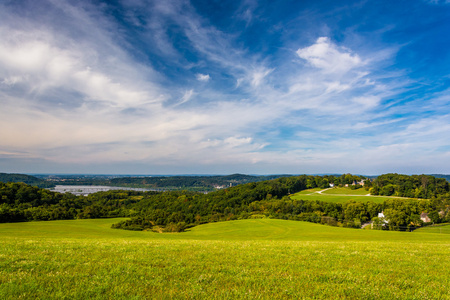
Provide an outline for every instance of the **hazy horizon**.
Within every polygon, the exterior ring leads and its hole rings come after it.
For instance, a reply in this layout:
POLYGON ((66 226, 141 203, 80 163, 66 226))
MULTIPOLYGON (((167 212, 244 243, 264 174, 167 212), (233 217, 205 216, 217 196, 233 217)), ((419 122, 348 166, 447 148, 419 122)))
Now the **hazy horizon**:
MULTIPOLYGON (((192 176, 226 176, 237 175, 260 176, 299 176, 303 175, 314 176, 323 176, 328 175, 339 176, 343 175, 350 173, 299 173, 292 174, 276 173, 263 173, 265 174, 247 173, 206 173, 202 174, 198 173, 188 174, 190 173, 170 174, 149 174, 139 173, 135 174, 129 173, 112 173, 108 174, 104 173, 18 173, 12 172, 9 174, 22 174, 34 176, 52 176, 50 175, 59 176, 87 176, 85 177, 93 176, 106 176, 129 177, 159 177, 192 176)), ((409 173, 411 174, 399 173, 405 175, 441 175, 450 176, 450 174, 440 173, 409 173)), ((373 174, 369 174, 351 173, 350 174, 358 176, 375 177, 388 173, 373 174)))

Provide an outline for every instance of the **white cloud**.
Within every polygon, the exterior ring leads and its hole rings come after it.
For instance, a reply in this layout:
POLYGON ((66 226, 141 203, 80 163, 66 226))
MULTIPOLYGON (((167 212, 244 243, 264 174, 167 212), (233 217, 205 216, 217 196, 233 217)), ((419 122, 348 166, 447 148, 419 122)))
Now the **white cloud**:
POLYGON ((2 82, 9 85, 20 82, 26 84, 29 92, 36 93, 44 98, 47 93, 55 93, 51 90, 72 91, 81 94, 85 101, 104 101, 119 107, 124 107, 148 103, 159 102, 163 100, 155 87, 147 83, 145 87, 140 85, 138 77, 144 74, 129 66, 125 57, 115 57, 116 70, 111 70, 108 64, 101 64, 97 58, 103 54, 94 48, 78 47, 73 44, 62 46, 51 34, 44 32, 27 32, 10 30, 0 27, 0 35, 7 37, 0 41, 0 76, 5 78, 2 82), (18 74, 11 77, 7 74, 18 74), (127 73, 119 73, 125 69, 127 73), (137 80, 132 80, 135 75, 137 80))
POLYGON ((274 70, 272 69, 267 69, 263 68, 252 72, 251 77, 251 83, 253 87, 257 87, 261 85, 266 77, 274 70))
POLYGON ((200 73, 196 75, 197 80, 205 82, 208 82, 210 79, 210 75, 208 74, 202 74, 200 73))
POLYGON ((3 79, 0 83, 7 86, 13 86, 19 83, 23 82, 27 80, 26 76, 11 76, 3 79))
POLYGON ((250 144, 252 142, 252 138, 250 137, 243 138, 239 137, 229 137, 225 139, 224 142, 232 147, 238 147, 244 145, 250 144))
POLYGON ((322 69, 325 73, 344 73, 352 69, 364 64, 358 55, 352 53, 347 49, 338 47, 330 41, 330 39, 326 37, 319 37, 314 45, 307 47, 298 49, 296 53, 301 58, 305 60, 314 67, 322 69))

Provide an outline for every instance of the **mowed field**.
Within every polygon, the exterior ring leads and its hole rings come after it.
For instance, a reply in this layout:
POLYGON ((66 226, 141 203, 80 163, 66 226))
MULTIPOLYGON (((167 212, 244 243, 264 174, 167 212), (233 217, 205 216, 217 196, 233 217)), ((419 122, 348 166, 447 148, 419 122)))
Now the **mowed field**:
POLYGON ((431 232, 391 232, 341 228, 302 222, 267 219, 243 220, 208 224, 196 227, 185 233, 160 234, 151 232, 138 232, 110 229, 111 224, 121 219, 98 219, 90 220, 56 221, 0 224, 0 299, 450 299, 450 235, 431 232))
POLYGON ((317 188, 305 190, 295 194, 291 195, 291 199, 298 200, 316 200, 328 202, 340 203, 344 203, 350 200, 353 200, 363 202, 371 201, 377 203, 383 203, 386 199, 398 198, 400 197, 382 196, 373 196, 369 194, 369 192, 362 188, 355 190, 351 190, 350 188, 341 187, 337 187, 333 188, 325 189, 317 188))

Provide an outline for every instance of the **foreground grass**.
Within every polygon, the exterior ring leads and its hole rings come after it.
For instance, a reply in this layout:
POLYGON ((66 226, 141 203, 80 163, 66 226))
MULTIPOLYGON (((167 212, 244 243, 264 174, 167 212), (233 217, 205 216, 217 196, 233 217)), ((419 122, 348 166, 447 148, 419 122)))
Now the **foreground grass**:
POLYGON ((306 298, 323 299, 338 298, 359 299, 449 299, 450 239, 446 234, 369 231, 331 227, 301 222, 263 219, 226 222, 198 226, 188 232, 179 234, 158 234, 150 232, 133 232, 108 228, 118 219, 98 220, 85 220, 0 224, 0 299, 200 299, 299 299, 306 298))
POLYGON ((339 203, 344 203, 350 200, 361 202, 365 202, 370 201, 377 203, 383 203, 386 199, 398 198, 400 197, 382 196, 373 196, 369 194, 369 192, 362 188, 354 190, 344 187, 334 187, 336 188, 322 189, 317 188, 305 190, 291 195, 291 199, 296 200, 316 200, 328 202, 339 203))

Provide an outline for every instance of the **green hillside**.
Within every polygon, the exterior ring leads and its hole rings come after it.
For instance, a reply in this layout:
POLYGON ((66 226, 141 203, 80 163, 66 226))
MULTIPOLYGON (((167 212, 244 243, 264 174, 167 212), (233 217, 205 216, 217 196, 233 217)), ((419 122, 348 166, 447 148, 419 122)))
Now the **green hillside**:
POLYGON ((419 299, 449 299, 450 235, 445 234, 374 231, 340 228, 302 222, 264 219, 223 222, 201 225, 183 233, 158 234, 151 232, 139 232, 110 229, 110 225, 118 219, 55 221, 0 224, 0 299, 217 299, 419 299))
POLYGON ((46 181, 42 179, 29 175, 22 174, 8 173, 0 173, 0 182, 6 183, 9 182, 20 182, 25 183, 29 185, 36 186, 42 188, 49 188, 54 186, 54 184, 46 181))
POLYGON ((431 233, 446 234, 450 234, 450 224, 446 223, 447 224, 438 224, 417 229, 417 233, 431 233))
POLYGON ((291 199, 296 200, 315 200, 336 203, 344 203, 352 200, 360 202, 364 202, 371 201, 377 203, 382 203, 387 200, 394 198, 401 199, 401 197, 387 196, 380 196, 370 195, 369 192, 362 188, 353 190, 349 188, 345 187, 338 187, 334 188, 330 188, 324 189, 319 188, 303 190, 303 191, 291 195, 291 199))
POLYGON ((66 239, 115 239, 120 238, 146 240, 185 240, 266 240, 291 241, 357 241, 376 241, 381 240, 390 241, 404 240, 410 242, 428 240, 428 241, 447 240, 449 237, 430 235, 426 228, 410 233, 391 231, 365 230, 335 227, 305 222, 271 219, 255 219, 210 223, 191 228, 181 233, 168 233, 162 234, 150 231, 132 231, 111 229, 112 224, 124 218, 107 219, 66 220, 60 221, 14 223, 0 224, 0 237, 5 239, 9 237, 15 238, 30 238, 34 236, 37 238, 66 239))

